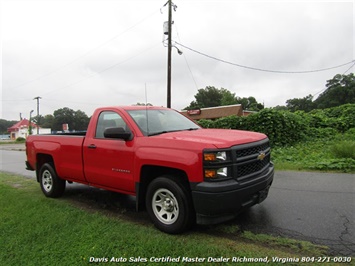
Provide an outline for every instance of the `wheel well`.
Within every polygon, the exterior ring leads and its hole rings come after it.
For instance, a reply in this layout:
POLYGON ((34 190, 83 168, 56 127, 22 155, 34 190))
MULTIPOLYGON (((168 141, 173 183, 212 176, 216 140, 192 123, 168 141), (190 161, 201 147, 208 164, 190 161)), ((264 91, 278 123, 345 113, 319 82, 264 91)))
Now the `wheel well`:
POLYGON ((39 180, 40 170, 43 165, 43 164, 47 163, 51 163, 53 166, 54 168, 54 161, 52 156, 47 154, 37 154, 36 173, 37 180, 39 183, 39 180))
POLYGON ((178 169, 159 166, 150 165, 146 165, 142 167, 140 178, 140 183, 138 184, 136 188, 137 194, 137 210, 140 210, 145 208, 145 201, 146 193, 148 186, 152 180, 163 175, 167 175, 176 177, 189 191, 191 189, 190 188, 187 174, 182 170, 178 169))

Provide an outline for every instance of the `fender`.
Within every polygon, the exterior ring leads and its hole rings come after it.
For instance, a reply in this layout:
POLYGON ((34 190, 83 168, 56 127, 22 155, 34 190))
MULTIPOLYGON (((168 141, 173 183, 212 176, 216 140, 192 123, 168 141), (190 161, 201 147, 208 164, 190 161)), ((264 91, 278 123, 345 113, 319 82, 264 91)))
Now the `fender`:
MULTIPOLYGON (((202 182, 202 167, 201 163, 202 159, 202 153, 191 150, 178 150, 170 148, 158 147, 160 148, 143 147, 136 150, 136 157, 135 164, 136 169, 141 169, 145 165, 153 165, 175 169, 185 172, 188 177, 190 182, 202 182)), ((140 182, 140 177, 141 173, 137 171, 135 177, 135 182, 140 182)))

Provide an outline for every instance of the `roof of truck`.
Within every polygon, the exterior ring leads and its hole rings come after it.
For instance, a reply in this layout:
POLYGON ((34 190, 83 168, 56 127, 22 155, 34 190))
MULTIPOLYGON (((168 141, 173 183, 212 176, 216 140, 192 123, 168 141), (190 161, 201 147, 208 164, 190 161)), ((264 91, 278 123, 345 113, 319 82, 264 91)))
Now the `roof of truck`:
MULTIPOLYGON (((110 109, 127 110, 135 110, 158 109, 165 109, 165 110, 169 109, 169 108, 157 106, 108 106, 104 107, 101 107, 96 109, 110 109)), ((173 108, 172 110, 174 110, 173 108)))

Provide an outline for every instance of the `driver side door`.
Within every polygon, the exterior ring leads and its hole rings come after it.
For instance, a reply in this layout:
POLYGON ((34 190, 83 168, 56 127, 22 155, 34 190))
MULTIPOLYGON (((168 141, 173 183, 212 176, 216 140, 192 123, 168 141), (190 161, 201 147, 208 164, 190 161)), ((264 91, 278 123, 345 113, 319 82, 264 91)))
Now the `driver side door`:
POLYGON ((100 113, 94 137, 85 141, 83 149, 84 169, 86 178, 90 184, 127 193, 134 193, 133 166, 134 157, 133 146, 133 140, 124 140, 104 137, 104 130, 111 127, 122 127, 124 130, 129 131, 128 125, 118 113, 111 111, 104 111, 100 113))

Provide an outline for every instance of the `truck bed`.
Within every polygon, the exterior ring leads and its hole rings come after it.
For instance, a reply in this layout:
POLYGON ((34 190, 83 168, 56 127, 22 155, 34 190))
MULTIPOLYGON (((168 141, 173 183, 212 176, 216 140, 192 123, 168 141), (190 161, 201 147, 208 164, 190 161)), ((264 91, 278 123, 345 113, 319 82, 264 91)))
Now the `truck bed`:
POLYGON ((76 132, 62 132, 51 134, 48 135, 57 135, 72 136, 86 136, 86 131, 78 131, 76 132))

